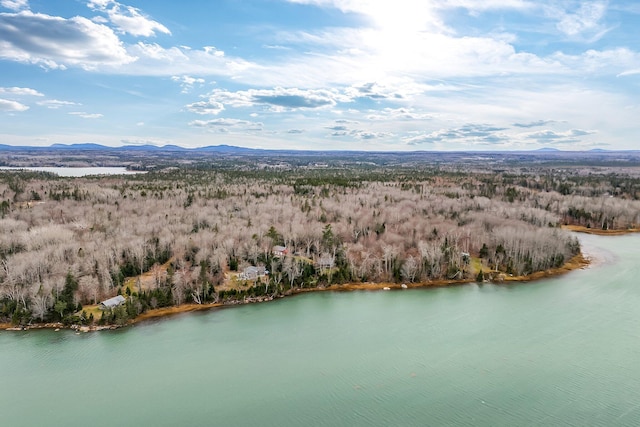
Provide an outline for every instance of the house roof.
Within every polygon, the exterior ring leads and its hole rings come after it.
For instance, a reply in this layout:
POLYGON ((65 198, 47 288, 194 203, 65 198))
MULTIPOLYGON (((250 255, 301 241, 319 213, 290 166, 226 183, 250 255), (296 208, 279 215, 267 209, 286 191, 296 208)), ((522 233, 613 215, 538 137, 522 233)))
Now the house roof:
POLYGON ((118 295, 114 297, 101 302, 100 304, 104 306, 105 307, 110 308, 118 306, 125 302, 125 298, 121 295, 118 295))
POLYGON ((277 245, 273 247, 274 252, 275 251, 279 251, 281 252, 286 250, 287 248, 285 246, 277 245))

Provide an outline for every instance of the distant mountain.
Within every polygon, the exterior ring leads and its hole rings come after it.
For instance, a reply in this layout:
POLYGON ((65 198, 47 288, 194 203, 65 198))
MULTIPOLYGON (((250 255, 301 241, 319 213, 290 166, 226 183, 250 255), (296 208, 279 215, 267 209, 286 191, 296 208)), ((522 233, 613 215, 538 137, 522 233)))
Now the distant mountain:
MULTIPOLYGON (((175 145, 158 146, 149 144, 137 145, 127 145, 115 147, 88 142, 69 144, 56 143, 48 147, 38 146, 16 146, 0 144, 0 151, 25 151, 32 150, 40 152, 50 150, 103 151, 147 152, 166 153, 217 153, 231 155, 235 154, 286 155, 324 155, 328 154, 337 155, 365 154, 370 155, 380 154, 391 155, 403 155, 433 153, 440 153, 437 151, 379 152, 356 150, 306 150, 284 149, 271 149, 251 148, 228 145, 224 144, 192 148, 188 148, 175 145)), ((544 147, 536 150, 508 151, 464 151, 456 152, 466 154, 473 153, 481 155, 490 154, 533 154, 540 153, 566 155, 579 152, 596 154, 635 153, 640 152, 640 150, 608 150, 597 148, 587 151, 566 151, 551 147, 544 147)))
POLYGON ((58 149, 69 149, 80 150, 85 149, 102 150, 125 151, 134 151, 138 152, 151 151, 157 152, 162 151, 178 151, 183 152, 187 151, 196 152, 210 152, 233 153, 242 153, 260 151, 264 151, 255 149, 226 145, 211 146, 192 148, 187 148, 174 145, 170 145, 160 146, 148 144, 138 145, 127 145, 116 147, 106 146, 93 143, 78 143, 76 144, 54 144, 49 148, 58 149))
POLYGON ((180 146, 174 145, 167 145, 160 147, 162 150, 167 151, 186 151, 189 149, 180 146))
POLYGON ((187 148, 175 145, 171 145, 159 146, 150 144, 136 145, 127 145, 114 147, 112 146, 107 146, 95 143, 78 143, 68 144, 56 143, 46 147, 40 146, 13 146, 4 144, 0 144, 0 150, 80 150, 97 150, 120 151, 128 151, 143 152, 147 151, 162 152, 172 151, 177 152, 187 152, 185 151, 199 152, 243 153, 251 152, 266 151, 227 145, 210 146, 193 148, 187 148))
MULTIPOLYGON (((95 143, 86 143, 66 144, 56 143, 48 147, 37 147, 43 149, 49 148, 52 149, 64 149, 85 150, 103 150, 108 147, 95 143)), ((36 148, 34 147, 26 147, 29 148, 36 148)), ((24 146, 20 148, 25 148, 24 146)))
POLYGON ((194 148, 193 151, 210 152, 233 153, 261 152, 266 150, 260 149, 256 149, 234 146, 226 145, 222 145, 214 146, 209 146, 194 148))
POLYGON ((141 145, 126 145, 118 147, 103 147, 103 149, 115 150, 126 151, 158 151, 162 149, 162 147, 157 146, 149 144, 145 144, 141 145))

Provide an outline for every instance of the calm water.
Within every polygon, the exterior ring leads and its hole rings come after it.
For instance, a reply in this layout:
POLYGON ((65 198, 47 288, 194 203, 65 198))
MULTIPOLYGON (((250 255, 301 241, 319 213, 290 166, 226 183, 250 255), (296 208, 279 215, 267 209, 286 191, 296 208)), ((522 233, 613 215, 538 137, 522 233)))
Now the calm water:
POLYGON ((129 171, 124 167, 26 167, 22 168, 4 167, 0 167, 0 171, 5 170, 23 170, 53 173, 63 177, 78 177, 94 175, 125 175, 143 173, 138 171, 129 171))
POLYGON ((179 425, 276 426, 638 426, 640 420, 640 235, 617 237, 583 237, 585 249, 599 260, 594 266, 560 278, 515 286, 473 285, 427 290, 309 294, 265 304, 239 307, 177 317, 117 331, 78 335, 67 331, 0 332, 0 420, 6 426, 175 426, 179 425))

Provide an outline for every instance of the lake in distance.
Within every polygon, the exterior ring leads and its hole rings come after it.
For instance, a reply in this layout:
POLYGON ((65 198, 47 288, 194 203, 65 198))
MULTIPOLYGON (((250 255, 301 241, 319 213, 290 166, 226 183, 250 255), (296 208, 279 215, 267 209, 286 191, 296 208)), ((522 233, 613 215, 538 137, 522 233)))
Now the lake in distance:
POLYGON ((0 419, 5 426, 410 426, 639 426, 640 416, 640 234, 615 237, 580 236, 585 252, 596 260, 589 268, 548 280, 512 285, 474 284, 445 288, 391 291, 306 294, 267 303, 228 308, 158 320, 123 329, 78 335, 71 331, 0 331, 0 419))
POLYGON ((130 171, 123 167, 19 167, 0 167, 0 171, 17 171, 22 170, 36 172, 47 172, 55 174, 62 177, 77 177, 103 175, 130 175, 144 173, 143 171, 130 171))

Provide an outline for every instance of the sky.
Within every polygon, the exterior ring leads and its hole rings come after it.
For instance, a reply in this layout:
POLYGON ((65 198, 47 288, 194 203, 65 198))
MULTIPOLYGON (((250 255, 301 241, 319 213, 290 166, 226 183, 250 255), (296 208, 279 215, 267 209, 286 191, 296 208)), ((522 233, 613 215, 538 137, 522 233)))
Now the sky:
POLYGON ((164 0, 0 0, 0 144, 40 146, 90 142, 113 146, 149 144, 194 147, 226 144, 253 148, 400 151, 433 151, 534 150, 545 147, 563 150, 640 149, 640 3, 636 0, 390 0, 164 0))

